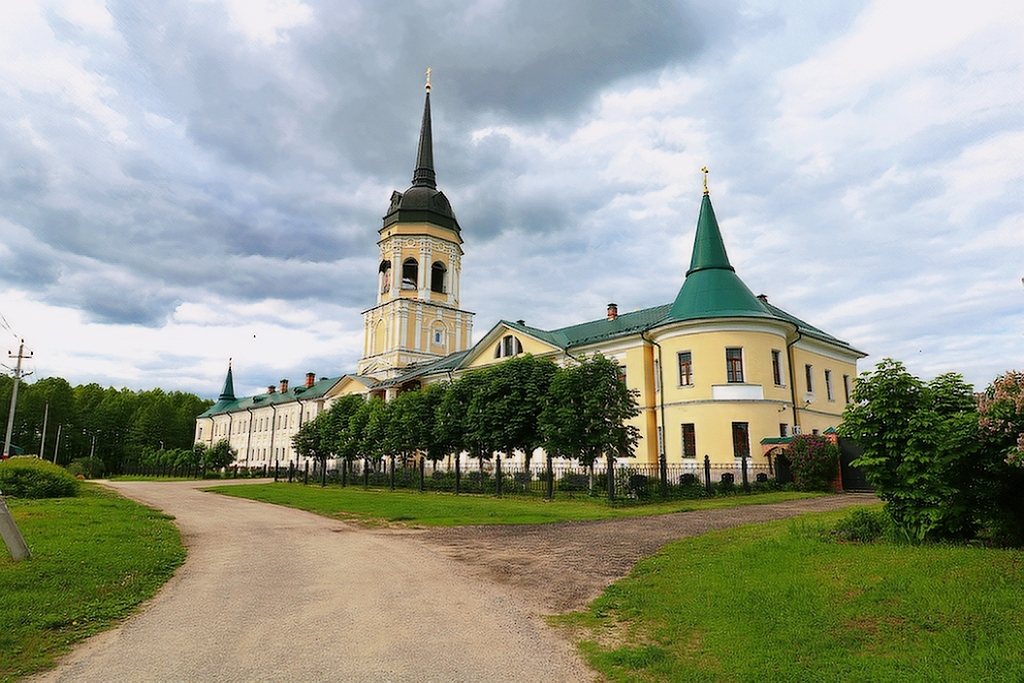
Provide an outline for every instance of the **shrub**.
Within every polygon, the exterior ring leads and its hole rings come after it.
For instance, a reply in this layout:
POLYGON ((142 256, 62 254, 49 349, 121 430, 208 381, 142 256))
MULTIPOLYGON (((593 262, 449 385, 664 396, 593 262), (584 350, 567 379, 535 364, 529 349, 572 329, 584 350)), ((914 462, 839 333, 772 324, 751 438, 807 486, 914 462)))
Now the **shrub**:
POLYGON ((104 472, 104 462, 98 458, 83 457, 72 460, 67 467, 67 471, 71 474, 75 476, 81 475, 86 478, 95 478, 103 476, 104 472))
POLYGON ((828 534, 837 540, 865 543, 875 541, 884 535, 891 524, 890 517, 882 510, 855 509, 849 516, 840 520, 828 534))
POLYGON ((38 458, 17 457, 0 462, 0 490, 5 495, 21 498, 52 498, 77 496, 79 483, 71 473, 63 468, 38 458))
POLYGON ((802 434, 794 437, 786 450, 786 456, 790 461, 795 482, 800 489, 811 491, 829 491, 839 469, 839 447, 823 436, 802 434))

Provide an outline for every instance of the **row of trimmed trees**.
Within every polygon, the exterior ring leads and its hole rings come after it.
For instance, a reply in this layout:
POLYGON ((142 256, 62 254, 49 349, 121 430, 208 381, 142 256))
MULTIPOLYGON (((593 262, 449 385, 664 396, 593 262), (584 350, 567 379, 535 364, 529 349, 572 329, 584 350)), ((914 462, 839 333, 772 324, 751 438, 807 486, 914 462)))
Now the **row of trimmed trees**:
POLYGON ((302 426, 293 441, 299 455, 325 462, 328 458, 365 459, 376 462, 393 455, 404 459, 419 454, 434 462, 464 453, 483 462, 498 454, 524 453, 528 465, 534 451, 542 447, 549 455, 574 459, 584 466, 591 466, 599 458, 632 457, 640 431, 626 422, 639 414, 637 392, 629 390, 620 378, 618 364, 600 355, 580 359, 564 368, 526 354, 485 369, 468 372, 455 380, 401 393, 391 401, 347 395, 336 400, 328 411, 302 426))
POLYGON ((925 383, 909 373, 901 363, 886 358, 871 372, 862 373, 853 392, 853 402, 845 412, 839 434, 858 442, 864 453, 854 464, 862 469, 886 505, 885 510, 898 529, 913 541, 966 541, 983 534, 994 541, 1012 545, 1024 545, 1024 373, 1013 371, 1000 376, 980 395, 958 375, 950 372, 925 383))

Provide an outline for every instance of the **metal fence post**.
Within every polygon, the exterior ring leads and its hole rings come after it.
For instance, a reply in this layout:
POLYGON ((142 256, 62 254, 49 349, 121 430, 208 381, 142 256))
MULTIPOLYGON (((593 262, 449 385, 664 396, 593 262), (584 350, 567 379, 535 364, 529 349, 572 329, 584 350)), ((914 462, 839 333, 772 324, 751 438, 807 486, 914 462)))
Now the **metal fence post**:
POLYGON ((460 494, 460 455, 457 453, 455 456, 455 494, 460 494))
POLYGON ((395 471, 396 459, 393 453, 390 457, 390 488, 393 492, 395 489, 395 471))
POLYGON ((741 454, 741 461, 742 483, 744 491, 749 492, 750 488, 748 477, 748 473, 747 458, 746 454, 741 454))
POLYGON ((704 461, 705 485, 708 493, 712 493, 712 485, 710 469, 710 460, 709 455, 705 454, 704 461))
POLYGON ((496 454, 495 475, 496 496, 501 498, 502 492, 502 471, 501 458, 500 454, 496 454))
POLYGON ((425 466, 426 457, 421 457, 419 461, 419 490, 422 494, 424 492, 425 466))
POLYGON ((553 458, 551 454, 547 454, 546 459, 547 470, 546 475, 547 480, 546 485, 546 497, 548 500, 552 500, 554 496, 553 484, 554 480, 553 465, 553 458))
POLYGON ((368 458, 364 457, 363 462, 363 471, 364 487, 368 489, 369 483, 369 475, 368 458))
POLYGON ((606 457, 606 482, 609 502, 614 501, 615 497, 614 474, 614 457, 609 453, 606 457))
POLYGON ((326 487, 327 464, 327 460, 325 456, 322 462, 321 471, 321 487, 326 487))

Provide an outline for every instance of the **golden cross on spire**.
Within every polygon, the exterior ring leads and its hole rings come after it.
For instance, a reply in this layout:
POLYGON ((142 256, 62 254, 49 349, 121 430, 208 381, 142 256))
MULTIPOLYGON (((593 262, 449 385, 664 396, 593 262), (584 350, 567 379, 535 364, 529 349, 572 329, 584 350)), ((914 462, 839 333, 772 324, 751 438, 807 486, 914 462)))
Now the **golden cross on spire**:
POLYGON ((701 169, 704 175, 703 182, 703 186, 704 194, 708 196, 709 192, 707 178, 709 172, 707 166, 705 166, 701 169))
POLYGON ((431 89, 431 84, 430 77, 431 79, 432 68, 428 67, 425 72, 426 76, 426 81, 425 88, 428 93, 431 89))

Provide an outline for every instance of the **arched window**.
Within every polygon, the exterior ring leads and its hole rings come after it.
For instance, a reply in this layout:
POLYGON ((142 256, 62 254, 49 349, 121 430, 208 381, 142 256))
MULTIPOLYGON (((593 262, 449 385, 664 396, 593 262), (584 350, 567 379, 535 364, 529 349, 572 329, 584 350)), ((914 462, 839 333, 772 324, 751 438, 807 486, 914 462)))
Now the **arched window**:
POLYGON ((418 277, 418 263, 414 258, 410 257, 403 261, 401 290, 413 290, 417 289, 418 277))
POLYGON ((445 293, 446 267, 441 261, 433 263, 431 270, 431 291, 439 293, 445 293))
POLYGON ((381 262, 379 269, 380 293, 386 293, 390 291, 391 281, 391 263, 388 259, 381 262))
POLYGON ((521 343, 517 338, 512 335, 507 335, 496 345, 494 356, 496 358, 512 357, 523 353, 523 348, 521 343))

